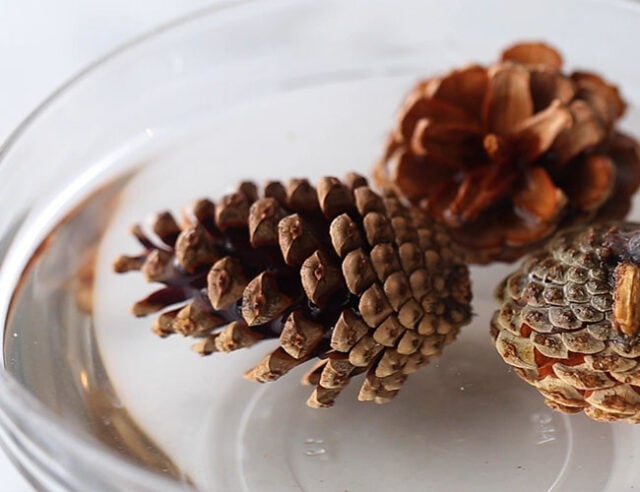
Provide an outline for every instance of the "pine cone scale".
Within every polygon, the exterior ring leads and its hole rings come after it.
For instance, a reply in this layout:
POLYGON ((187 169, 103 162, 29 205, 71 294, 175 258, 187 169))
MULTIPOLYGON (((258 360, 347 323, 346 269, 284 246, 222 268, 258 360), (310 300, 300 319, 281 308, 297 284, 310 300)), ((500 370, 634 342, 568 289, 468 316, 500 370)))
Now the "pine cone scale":
POLYGON ((454 106, 459 106, 466 114, 465 120, 480 113, 482 109, 488 83, 488 77, 485 69, 478 65, 471 65, 467 67, 459 70, 454 70, 448 77, 433 79, 427 86, 425 93, 429 94, 433 100, 444 101, 454 106))
POLYGON ((548 66, 539 66, 530 72, 530 87, 532 96, 534 103, 534 111, 538 112, 543 110, 552 104, 556 100, 565 105, 569 104, 575 96, 574 84, 558 73, 558 71, 548 66))
POLYGON ((516 65, 504 65, 498 67, 492 72, 483 105, 483 119, 486 132, 501 135, 507 135, 520 124, 532 116, 534 111, 533 102, 529 89, 530 83, 529 72, 523 67, 516 65))
POLYGON ((560 134, 572 126, 573 121, 571 112, 558 101, 554 101, 545 109, 533 115, 514 127, 512 139, 513 152, 515 152, 523 162, 530 163, 534 161, 550 148, 560 134))

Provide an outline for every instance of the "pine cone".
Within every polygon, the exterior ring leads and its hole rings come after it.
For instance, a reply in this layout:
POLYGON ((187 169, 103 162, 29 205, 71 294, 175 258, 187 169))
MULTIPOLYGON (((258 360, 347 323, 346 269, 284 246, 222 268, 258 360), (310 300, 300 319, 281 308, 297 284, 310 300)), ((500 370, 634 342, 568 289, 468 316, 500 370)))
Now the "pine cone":
POLYGON ((437 222, 445 224, 454 240, 466 248, 469 262, 486 263, 494 260, 511 261, 539 246, 558 229, 586 222, 623 219, 630 207, 630 198, 640 184, 640 148, 635 141, 616 130, 615 125, 627 108, 617 89, 597 75, 586 72, 561 73, 562 58, 552 47, 539 43, 515 45, 504 51, 500 61, 488 67, 473 65, 418 83, 405 100, 383 156, 373 171, 379 185, 392 188, 415 204, 423 206, 437 222))
POLYGON ((320 180, 316 191, 307 180, 291 180, 286 187, 275 181, 264 186, 261 199, 256 185, 242 182, 237 192, 223 197, 217 204, 201 199, 185 214, 182 227, 167 211, 154 217, 152 230, 162 243, 155 244, 137 225, 132 231, 146 250, 139 256, 119 258, 114 265, 117 272, 140 270, 150 282, 160 282, 166 286, 133 305, 133 314, 143 316, 163 310, 153 327, 160 337, 176 333, 200 339, 193 348, 200 353, 226 352, 250 346, 263 339, 279 338, 279 346, 244 376, 259 382, 273 381, 307 360, 320 359, 302 381, 316 387, 307 404, 313 407, 328 407, 353 376, 367 373, 358 398, 383 403, 394 397, 410 373, 425 365, 456 337, 460 327, 470 320, 470 281, 467 267, 459 261, 446 233, 421 212, 404 206, 391 192, 382 198, 368 187, 364 178, 351 174, 345 183, 329 176, 320 180))
POLYGON ((550 407, 568 413, 583 411, 591 418, 604 421, 623 420, 638 423, 640 419, 640 224, 614 222, 569 230, 553 239, 544 251, 524 261, 521 267, 504 281, 496 291, 502 308, 493 315, 492 333, 498 352, 520 377, 534 386, 542 393, 550 407))

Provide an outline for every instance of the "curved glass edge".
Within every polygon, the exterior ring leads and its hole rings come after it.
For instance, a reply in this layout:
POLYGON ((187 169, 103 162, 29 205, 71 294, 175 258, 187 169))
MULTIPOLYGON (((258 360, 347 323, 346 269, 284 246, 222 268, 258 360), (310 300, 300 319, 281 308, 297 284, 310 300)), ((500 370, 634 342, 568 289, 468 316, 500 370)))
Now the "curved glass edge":
MULTIPOLYGON (((0 371, 0 385, 3 389, 0 393, 0 420, 2 431, 0 436, 4 442, 5 448, 23 464, 23 472, 30 472, 29 467, 22 462, 21 457, 36 461, 37 473, 44 473, 46 479, 54 481, 50 485, 60 485, 66 490, 82 490, 88 482, 97 490, 113 489, 114 472, 122 473, 117 477, 123 479, 122 485, 132 487, 127 490, 182 492, 192 490, 186 484, 182 485, 131 465, 98 443, 69 429, 65 423, 60 421, 52 425, 50 411, 35 398, 27 392, 5 371, 0 371), (95 469, 84 469, 82 462, 102 463, 102 473, 98 476, 95 469), (69 454, 65 462, 59 462, 59 448, 64 448, 69 454), (67 473, 73 469, 73 474, 67 473)), ((41 483, 37 476, 29 478, 41 483)))
MULTIPOLYGON (((118 46, 92 62, 70 77, 34 108, 24 118, 4 140, 0 142, 0 166, 14 144, 28 129, 33 121, 63 95, 96 71, 105 67, 112 59, 116 58, 121 54, 163 33, 183 26, 204 16, 208 16, 235 7, 259 2, 259 0, 227 0, 214 5, 203 7, 152 29, 118 46)), ((633 0, 617 0, 627 2, 633 0)))
MULTIPOLYGON (((194 490, 187 485, 175 482, 136 467, 89 437, 70 429, 49 409, 40 402, 24 388, 3 367, 0 371, 0 437, 3 447, 22 474, 36 487, 54 487, 65 490, 82 490, 88 482, 97 490, 114 490, 113 478, 118 478, 125 490, 158 491, 177 491, 194 490), (82 463, 101 463, 102 474, 96 477, 95 470, 83 469, 82 463), (72 461, 67 469, 59 461, 62 448, 68 455, 68 459, 72 461), (75 474, 67 473, 72 468, 75 474)), ((117 47, 79 71, 60 86, 30 112, 0 145, 0 167, 4 163, 12 148, 29 130, 33 123, 57 101, 95 73, 108 67, 110 62, 132 49, 167 32, 180 28, 205 16, 210 16, 223 11, 258 2, 258 0, 228 0, 223 2, 201 8, 150 30, 117 47)), ((19 223, 0 240, 0 258, 4 257, 19 223)), ((4 349, 4 334, 0 339, 0 352, 4 349)))

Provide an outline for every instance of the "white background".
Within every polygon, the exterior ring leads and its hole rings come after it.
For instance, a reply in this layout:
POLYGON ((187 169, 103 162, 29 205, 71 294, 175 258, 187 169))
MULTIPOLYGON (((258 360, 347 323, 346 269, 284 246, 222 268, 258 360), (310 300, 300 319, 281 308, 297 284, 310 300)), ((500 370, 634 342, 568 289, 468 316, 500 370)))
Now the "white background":
MULTIPOLYGON (((167 21, 215 2, 215 0, 35 0, 0 0, 0 142, 46 97, 61 84, 92 61, 126 41, 167 21)), ((0 450, 0 492, 24 492, 32 490, 0 450)))

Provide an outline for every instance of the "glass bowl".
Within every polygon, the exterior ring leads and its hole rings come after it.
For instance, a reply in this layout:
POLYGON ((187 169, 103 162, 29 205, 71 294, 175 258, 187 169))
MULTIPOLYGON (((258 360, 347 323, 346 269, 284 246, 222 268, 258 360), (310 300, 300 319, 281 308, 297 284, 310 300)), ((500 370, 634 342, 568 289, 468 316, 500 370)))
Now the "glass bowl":
POLYGON ((297 384, 296 373, 274 384, 260 386, 239 377, 269 350, 265 347, 201 359, 188 350, 188 341, 177 338, 162 340, 149 333, 149 320, 130 317, 126 307, 150 290, 140 279, 112 275, 110 265, 117 254, 137 252, 126 228, 156 210, 178 209, 200 195, 218 197, 238 180, 341 175, 352 169, 367 175, 379 154, 401 97, 417 79, 472 61, 491 62, 505 45, 524 39, 542 39, 559 46, 570 66, 597 70, 619 84, 631 108, 623 126, 639 134, 640 73, 632 62, 639 39, 640 5, 628 1, 575 0, 534 2, 405 0, 263 0, 238 2, 204 11, 155 31, 94 64, 54 94, 20 126, 0 151, 0 312, 4 369, 0 373, 0 436, 2 444, 37 490, 154 491, 193 489, 204 490, 501 490, 508 486, 524 490, 627 491, 640 481, 637 451, 640 430, 626 424, 598 424, 580 416, 569 417, 548 411, 538 394, 511 374, 490 344, 488 330, 493 288, 511 267, 507 264, 473 269, 475 318, 437 363, 413 376, 393 403, 383 406, 358 403, 352 386, 331 411, 305 408, 308 389, 297 384))

